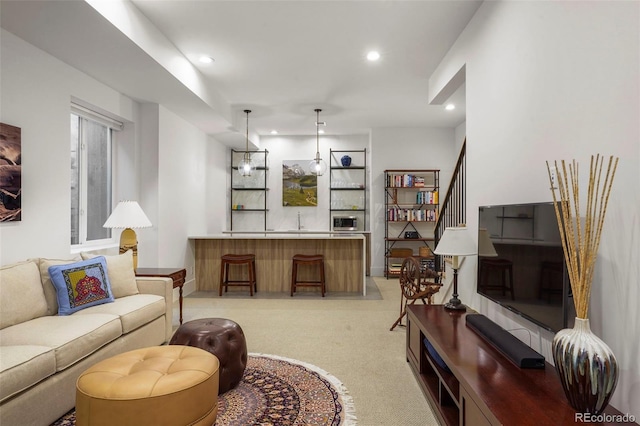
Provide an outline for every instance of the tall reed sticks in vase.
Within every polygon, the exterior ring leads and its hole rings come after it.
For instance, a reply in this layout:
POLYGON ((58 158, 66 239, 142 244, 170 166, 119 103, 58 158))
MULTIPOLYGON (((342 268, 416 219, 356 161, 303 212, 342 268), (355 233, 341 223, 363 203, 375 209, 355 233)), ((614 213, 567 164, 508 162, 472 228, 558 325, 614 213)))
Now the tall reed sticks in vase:
POLYGON ((577 317, 587 319, 593 278, 593 273, 603 225, 610 193, 618 162, 618 158, 610 155, 604 179, 602 175, 604 158, 599 155, 591 156, 589 180, 587 191, 586 209, 583 227, 581 212, 579 184, 579 172, 578 163, 574 160, 567 166, 564 160, 561 161, 562 173, 558 167, 558 162, 554 161, 558 184, 559 201, 554 187, 550 165, 547 161, 547 166, 555 208, 565 259, 567 266, 577 317))
POLYGON ((606 407, 616 387, 618 375, 618 369, 616 359, 610 348, 590 330, 588 315, 594 268, 608 202, 619 158, 610 157, 603 177, 604 156, 596 155, 591 158, 584 216, 581 207, 578 165, 574 159, 568 166, 562 159, 560 172, 557 160, 554 164, 556 170, 559 199, 553 186, 553 175, 549 161, 547 166, 564 255, 576 310, 575 324, 573 328, 560 330, 554 337, 552 347, 554 363, 567 398, 572 407, 579 413, 600 414, 606 407))

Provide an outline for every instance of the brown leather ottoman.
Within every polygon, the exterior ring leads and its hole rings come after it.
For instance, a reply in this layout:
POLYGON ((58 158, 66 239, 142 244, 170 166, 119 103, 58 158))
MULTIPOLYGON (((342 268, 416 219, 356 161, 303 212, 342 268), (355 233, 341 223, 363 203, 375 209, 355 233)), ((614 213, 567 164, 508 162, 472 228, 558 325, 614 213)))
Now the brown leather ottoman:
POLYGON ((81 374, 76 384, 76 426, 145 425, 188 425, 211 426, 215 421, 218 409, 217 395, 219 364, 215 356, 201 349, 185 346, 161 346, 146 348, 123 353, 99 362, 81 374))
POLYGON ((218 394, 222 394, 238 385, 242 378, 247 362, 247 348, 244 334, 240 326, 232 320, 220 318, 207 318, 190 321, 183 324, 177 329, 170 342, 171 345, 185 345, 197 347, 205 350, 216 356, 220 363, 219 388, 218 394))

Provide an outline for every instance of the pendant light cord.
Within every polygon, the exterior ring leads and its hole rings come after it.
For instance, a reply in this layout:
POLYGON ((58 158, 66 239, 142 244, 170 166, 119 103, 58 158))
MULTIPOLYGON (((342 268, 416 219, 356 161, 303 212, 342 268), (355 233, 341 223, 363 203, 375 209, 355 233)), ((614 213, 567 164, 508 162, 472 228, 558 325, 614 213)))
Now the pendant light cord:
POLYGON ((327 171, 327 166, 325 162, 321 158, 319 148, 319 137, 320 131, 319 127, 321 124, 324 125, 327 123, 319 121, 319 113, 323 110, 318 108, 314 110, 316 113, 316 153, 315 157, 309 164, 310 169, 312 174, 317 176, 321 176, 327 171))
POLYGON ((244 156, 246 162, 250 160, 248 145, 249 143, 249 114, 252 111, 247 109, 243 111, 246 113, 246 148, 244 156))
POLYGON ((316 159, 315 157, 316 162, 320 162, 319 147, 319 128, 320 124, 319 119, 319 113, 323 110, 319 109, 315 109, 316 115, 317 113, 316 126, 316 138, 317 142, 316 159))

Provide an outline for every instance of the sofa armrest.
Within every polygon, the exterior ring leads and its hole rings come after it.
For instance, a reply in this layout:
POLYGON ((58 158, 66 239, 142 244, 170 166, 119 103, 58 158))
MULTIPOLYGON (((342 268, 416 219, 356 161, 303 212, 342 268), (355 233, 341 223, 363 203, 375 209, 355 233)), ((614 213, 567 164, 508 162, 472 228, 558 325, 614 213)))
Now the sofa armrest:
POLYGON ((173 281, 171 278, 159 277, 136 277, 136 280, 139 292, 143 294, 152 294, 164 297, 165 301, 165 312, 166 342, 169 342, 173 333, 173 281))

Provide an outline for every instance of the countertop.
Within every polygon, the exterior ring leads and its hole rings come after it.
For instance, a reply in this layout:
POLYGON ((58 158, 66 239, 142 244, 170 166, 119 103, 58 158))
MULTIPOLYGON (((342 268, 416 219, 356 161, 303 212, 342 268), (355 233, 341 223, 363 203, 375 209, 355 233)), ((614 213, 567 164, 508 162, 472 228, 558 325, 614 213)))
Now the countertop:
POLYGON ((270 231, 258 232, 236 231, 225 231, 220 234, 216 234, 196 235, 190 236, 187 238, 191 240, 206 239, 293 239, 291 238, 300 239, 364 239, 364 232, 339 232, 319 231, 293 230, 291 231, 270 231))

